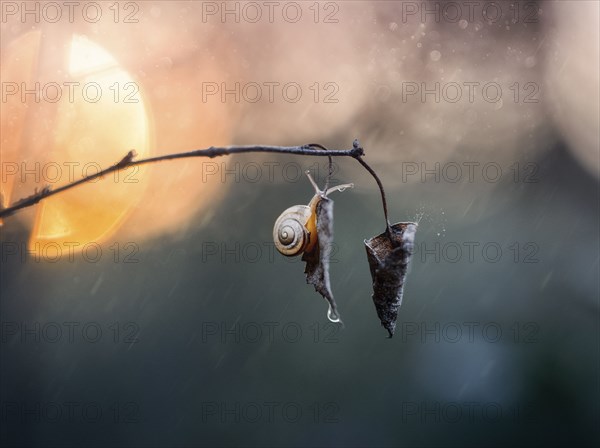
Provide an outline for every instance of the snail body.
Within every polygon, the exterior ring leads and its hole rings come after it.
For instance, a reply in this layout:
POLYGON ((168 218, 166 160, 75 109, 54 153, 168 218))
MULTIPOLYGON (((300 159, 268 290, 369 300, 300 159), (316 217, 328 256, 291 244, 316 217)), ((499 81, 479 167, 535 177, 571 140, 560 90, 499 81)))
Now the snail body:
POLYGON ((313 251, 318 240, 318 236, 316 219, 317 207, 320 201, 333 191, 342 191, 347 188, 352 188, 354 184, 346 184, 331 188, 326 191, 321 191, 316 184, 308 172, 306 172, 308 177, 315 189, 315 193, 308 205, 296 205, 288 208, 277 218, 273 230, 273 237, 275 246, 280 253, 285 256, 292 257, 305 253, 309 253, 313 251))

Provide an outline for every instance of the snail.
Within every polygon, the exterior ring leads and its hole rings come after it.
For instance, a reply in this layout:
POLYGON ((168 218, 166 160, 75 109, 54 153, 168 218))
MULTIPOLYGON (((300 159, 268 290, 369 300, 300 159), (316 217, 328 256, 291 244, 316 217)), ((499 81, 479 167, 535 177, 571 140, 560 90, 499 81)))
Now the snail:
POLYGON ((316 216, 317 206, 322 199, 327 197, 332 191, 343 191, 347 188, 353 188, 354 184, 344 184, 321 191, 308 170, 306 172, 307 177, 315 189, 315 193, 308 205, 296 205, 288 208, 277 218, 273 230, 273 238, 277 249, 282 255, 290 257, 296 256, 305 253, 311 253, 314 249, 318 239, 316 220, 316 216))

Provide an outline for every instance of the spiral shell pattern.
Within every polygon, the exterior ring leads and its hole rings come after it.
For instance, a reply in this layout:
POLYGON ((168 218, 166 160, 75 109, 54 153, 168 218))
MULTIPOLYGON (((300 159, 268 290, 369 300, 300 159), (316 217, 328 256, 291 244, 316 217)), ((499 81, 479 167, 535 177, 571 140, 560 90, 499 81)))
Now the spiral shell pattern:
POLYGON ((298 205, 289 208, 282 213, 276 221, 273 230, 273 237, 276 248, 282 254, 286 256, 295 256, 303 253, 309 242, 310 234, 306 228, 306 224, 311 214, 311 210, 308 206, 298 205))

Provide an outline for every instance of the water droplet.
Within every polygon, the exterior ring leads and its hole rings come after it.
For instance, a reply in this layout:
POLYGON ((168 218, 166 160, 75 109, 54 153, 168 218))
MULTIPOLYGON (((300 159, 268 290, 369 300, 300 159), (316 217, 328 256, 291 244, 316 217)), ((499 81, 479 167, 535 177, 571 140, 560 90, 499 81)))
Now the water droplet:
POLYGON ((417 47, 420 48, 422 47, 422 43, 420 41, 418 44, 417 42, 417 47))
POLYGON ((340 317, 332 308, 330 304, 327 313, 327 318, 333 323, 339 323, 340 321, 340 317))
POLYGON ((376 93, 375 95, 380 102, 384 102, 388 101, 388 100, 391 95, 391 88, 386 85, 382 85, 377 88, 376 93))
POLYGON ((535 66, 537 62, 535 56, 528 56, 525 61, 525 65, 527 68, 531 68, 535 66))
POLYGON ((441 56, 441 52, 437 50, 434 50, 430 52, 430 57, 432 61, 436 62, 440 60, 442 55, 441 56))

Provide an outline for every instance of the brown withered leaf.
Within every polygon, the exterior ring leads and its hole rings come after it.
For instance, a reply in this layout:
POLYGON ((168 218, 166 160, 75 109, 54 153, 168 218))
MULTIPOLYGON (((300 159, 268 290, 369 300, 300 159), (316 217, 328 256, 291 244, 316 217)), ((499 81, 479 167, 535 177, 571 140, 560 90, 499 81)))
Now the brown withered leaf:
POLYGON ((372 297, 377 313, 382 325, 388 332, 391 339, 395 331, 398 310, 402 302, 403 288, 407 271, 413 251, 415 235, 417 227, 417 223, 408 222, 395 224, 390 227, 391 235, 386 232, 365 241, 365 245, 373 283, 373 293, 372 297))
POLYGON ((315 290, 320 293, 329 304, 328 317, 332 322, 340 322, 340 318, 337 310, 337 306, 331 290, 329 274, 329 258, 333 241, 333 201, 327 197, 323 197, 317 206, 316 213, 316 224, 318 237, 318 241, 314 248, 310 253, 306 252, 303 255, 302 260, 306 262, 305 271, 307 282, 315 287, 315 290))

